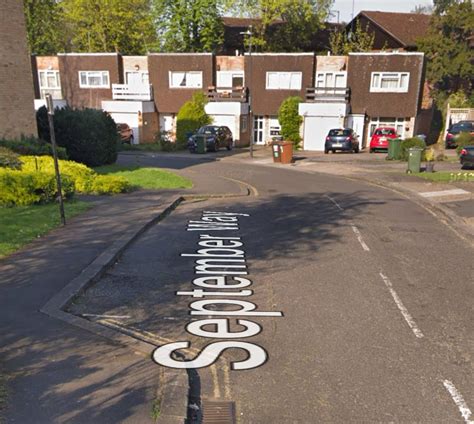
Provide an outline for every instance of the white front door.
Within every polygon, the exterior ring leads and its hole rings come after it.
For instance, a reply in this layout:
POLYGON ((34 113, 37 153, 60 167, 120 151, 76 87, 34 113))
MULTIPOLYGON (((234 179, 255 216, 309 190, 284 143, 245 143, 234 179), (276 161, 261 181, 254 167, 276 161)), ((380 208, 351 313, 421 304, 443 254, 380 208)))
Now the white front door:
POLYGON ((265 140, 264 139, 264 117, 262 116, 254 116, 253 135, 253 143, 258 144, 264 144, 265 140))

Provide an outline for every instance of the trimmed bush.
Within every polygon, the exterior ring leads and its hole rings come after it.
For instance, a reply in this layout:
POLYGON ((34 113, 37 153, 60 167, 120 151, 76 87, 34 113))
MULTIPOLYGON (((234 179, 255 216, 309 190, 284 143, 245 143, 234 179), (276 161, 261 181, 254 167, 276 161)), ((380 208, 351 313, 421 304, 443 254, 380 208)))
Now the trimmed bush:
MULTIPOLYGON (((97 166, 114 163, 116 161, 119 142, 119 138, 114 120, 103 111, 92 109, 80 109, 62 108, 55 111, 54 119, 56 139, 58 145, 64 147, 70 159, 91 166, 97 166)), ((40 108, 37 113, 37 121, 39 133, 42 138, 49 140, 49 128, 45 124, 47 117, 47 112, 46 108, 40 108)))
MULTIPOLYGON (((5 147, 21 155, 34 155, 36 156, 49 155, 49 156, 53 154, 51 145, 43 140, 32 137, 23 137, 18 140, 0 139, 0 146, 5 147)), ((59 159, 68 159, 66 149, 58 146, 57 151, 59 159)))
MULTIPOLYGON (((33 204, 44 203, 50 202, 56 199, 57 195, 56 182, 55 175, 47 172, 31 172, 19 170, 5 169, 0 169, 0 206, 25 206, 33 204)), ((65 176, 62 179, 62 189, 64 197, 72 197, 74 193, 74 182, 69 178, 65 176)))
POLYGON ((298 113, 298 106, 302 99, 296 96, 286 98, 281 104, 278 113, 278 119, 281 126, 281 133, 283 140, 292 142, 295 148, 299 148, 302 140, 300 134, 300 128, 303 118, 298 113))
POLYGON ((183 104, 179 111, 177 116, 176 143, 177 143, 176 150, 180 148, 185 149, 187 146, 188 134, 193 133, 202 126, 212 124, 212 119, 205 111, 205 106, 207 102, 206 96, 202 92, 198 92, 193 95, 191 100, 183 104))
POLYGON ((19 158, 19 155, 7 148, 3 147, 0 146, 0 168, 20 169, 22 164, 19 158))
POLYGON ((474 136, 467 132, 463 132, 457 137, 456 142, 457 147, 456 150, 458 154, 459 155, 463 147, 468 146, 474 145, 474 136))
MULTIPOLYGON (((59 168, 62 176, 67 176, 74 184, 76 192, 84 194, 112 194, 124 192, 130 190, 130 185, 126 179, 122 177, 104 176, 99 175, 92 169, 83 164, 71 161, 67 161, 59 160, 59 168), (109 184, 105 179, 110 179, 109 184), (110 187, 110 191, 107 191, 107 187, 110 187)), ((23 163, 22 170, 28 172, 32 172, 36 171, 49 173, 54 175, 54 162, 52 157, 43 156, 43 157, 22 156, 20 159, 23 163)))
MULTIPOLYGON (((413 147, 416 147, 424 149, 426 148, 426 143, 421 139, 416 137, 412 137, 401 141, 401 147, 400 160, 402 160, 407 161, 408 159, 409 154, 408 150, 413 147)), ((422 155, 422 161, 424 161, 424 152, 422 155)))

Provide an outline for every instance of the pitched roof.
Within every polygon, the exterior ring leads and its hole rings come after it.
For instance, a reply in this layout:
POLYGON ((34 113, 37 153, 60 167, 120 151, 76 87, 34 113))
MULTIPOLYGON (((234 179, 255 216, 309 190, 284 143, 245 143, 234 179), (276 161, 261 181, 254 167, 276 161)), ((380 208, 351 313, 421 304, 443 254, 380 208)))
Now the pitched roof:
POLYGON ((415 46, 417 38, 425 35, 429 27, 431 16, 423 14, 373 11, 361 11, 358 16, 364 15, 370 20, 391 35, 406 47, 415 46))

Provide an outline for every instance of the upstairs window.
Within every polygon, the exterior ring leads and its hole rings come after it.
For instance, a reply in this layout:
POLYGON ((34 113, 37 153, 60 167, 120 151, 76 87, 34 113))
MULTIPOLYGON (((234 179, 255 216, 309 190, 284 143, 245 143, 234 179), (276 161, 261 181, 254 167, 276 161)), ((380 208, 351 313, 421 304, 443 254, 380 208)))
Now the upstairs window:
POLYGON ((409 80, 409 73, 391 72, 372 72, 371 77, 371 81, 370 92, 408 92, 409 80))
POLYGON ((244 83, 244 71, 217 71, 217 88, 230 88, 243 87, 244 83))
POLYGON ((270 90, 274 89, 289 90, 301 90, 302 82, 302 72, 266 72, 266 89, 270 90))
POLYGON ((171 71, 169 74, 169 82, 170 88, 202 88, 202 71, 171 71))
POLYGON ((345 88, 347 84, 347 72, 324 72, 317 72, 316 77, 316 88, 345 88))
POLYGON ((41 89, 55 89, 60 88, 60 82, 59 71, 55 70, 40 70, 39 72, 38 70, 39 78, 39 85, 41 89))
POLYGON ((79 71, 79 78, 80 88, 110 88, 109 79, 109 71, 79 71))

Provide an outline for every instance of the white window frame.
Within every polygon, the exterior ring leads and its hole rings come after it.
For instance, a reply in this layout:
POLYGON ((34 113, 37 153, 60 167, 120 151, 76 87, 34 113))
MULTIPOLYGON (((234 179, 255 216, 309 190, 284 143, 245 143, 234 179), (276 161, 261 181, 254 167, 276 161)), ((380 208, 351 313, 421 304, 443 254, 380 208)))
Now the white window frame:
POLYGON ((149 83, 149 72, 147 71, 142 71, 126 70, 125 73, 125 83, 130 86, 129 76, 132 74, 136 75, 140 75, 141 83, 141 84, 146 85, 150 84, 149 83))
POLYGON ((296 71, 295 72, 291 71, 266 71, 266 90, 287 90, 300 91, 302 88, 302 72, 296 71), (271 87, 269 83, 270 77, 272 75, 278 77, 278 87, 271 87), (291 81, 293 77, 297 77, 299 80, 299 88, 291 88, 291 81), (288 79, 289 83, 287 87, 282 81, 283 78, 288 79))
POLYGON ((105 88, 110 88, 110 78, 109 71, 84 71, 80 70, 82 71, 78 71, 79 83, 79 88, 92 88, 96 89, 105 88), (99 73, 102 81, 103 82, 99 85, 90 84, 89 78, 93 77, 97 77, 99 73), (84 84, 82 81, 82 75, 85 74, 87 82, 84 84), (104 81, 104 76, 106 79, 106 84, 104 81))
POLYGON ((385 92, 404 93, 408 92, 409 88, 410 72, 389 72, 385 71, 383 72, 371 72, 370 92, 385 92), (390 76, 397 79, 397 87, 383 88, 382 85, 382 80, 390 76), (402 86, 402 77, 406 77, 406 82, 404 86, 402 86))
POLYGON ((374 117, 370 119, 369 126, 369 136, 371 137, 374 131, 379 127, 391 127, 395 128, 398 136, 404 138, 406 133, 405 128, 409 123, 410 119, 408 118, 398 118, 378 117, 374 117))
POLYGON ((347 71, 316 71, 316 83, 315 88, 347 88, 347 71), (342 77, 345 84, 339 87, 336 87, 336 77, 342 77), (326 83, 327 78, 328 74, 332 76, 332 84, 328 85, 326 83))
POLYGON ((169 71, 169 88, 176 89, 191 89, 202 88, 203 84, 203 72, 201 71, 169 71), (174 85, 173 82, 173 74, 176 74, 179 73, 185 74, 186 78, 186 85, 184 86, 178 85, 174 85), (190 86, 191 85, 187 85, 188 80, 187 76, 189 75, 198 75, 200 76, 200 80, 198 84, 190 86))
POLYGON ((216 76, 216 82, 217 88, 234 88, 232 81, 234 77, 238 78, 242 78, 242 87, 246 86, 245 85, 245 78, 244 71, 217 71, 216 76), (222 77, 224 77, 225 76, 230 77, 231 81, 231 85, 226 85, 222 84, 222 77))
POLYGON ((58 70, 38 70, 38 77, 39 85, 40 89, 60 89, 61 87, 60 79, 60 75, 58 70), (56 81, 56 85, 52 86, 51 87, 48 83, 48 74, 53 75, 54 75, 56 81), (41 74, 45 74, 44 79, 46 83, 46 85, 42 85, 41 78, 41 74))

